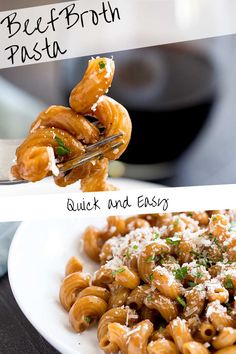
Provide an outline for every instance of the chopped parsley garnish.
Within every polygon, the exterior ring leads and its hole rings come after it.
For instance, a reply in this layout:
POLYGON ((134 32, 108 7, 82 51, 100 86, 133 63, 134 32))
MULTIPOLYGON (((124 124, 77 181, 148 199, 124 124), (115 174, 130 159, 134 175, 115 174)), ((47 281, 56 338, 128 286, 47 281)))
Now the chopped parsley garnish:
POLYGON ((186 307, 186 303, 183 297, 177 296, 176 299, 179 304, 184 307, 186 307))
POLYGON ((226 264, 231 264, 235 262, 231 261, 230 261, 226 259, 227 260, 223 260, 223 263, 226 264))
POLYGON ((91 317, 87 316, 84 317, 85 322, 89 324, 89 322, 90 324, 92 320, 91 317))
POLYGON ((211 234, 209 234, 209 237, 212 242, 223 252, 227 251, 226 250, 226 247, 222 246, 217 238, 215 237, 211 234))
POLYGON ((189 287, 193 288, 198 285, 194 282, 190 281, 189 280, 188 285, 189 287))
POLYGON ((172 238, 166 238, 166 242, 169 244, 174 246, 179 244, 181 240, 180 237, 178 240, 175 236, 172 238))
POLYGON ((134 245, 133 248, 135 250, 139 249, 138 248, 138 245, 134 245))
POLYGON ((202 277, 203 275, 203 273, 199 271, 198 271, 196 275, 196 276, 198 279, 202 277))
POLYGON ((144 261, 147 263, 157 262, 163 259, 163 255, 154 255, 149 257, 144 261))
POLYGON ((180 219, 178 218, 174 221, 174 225, 173 225, 175 229, 178 227, 180 219))
POLYGON ((155 261, 156 257, 155 255, 148 257, 145 261, 146 263, 150 263, 155 261))
POLYGON ((164 319, 162 320, 162 319, 157 321, 159 322, 155 325, 157 325, 157 330, 161 332, 162 331, 164 330, 167 325, 166 321, 164 319))
POLYGON ((121 273, 125 271, 125 268, 119 268, 119 269, 112 271, 112 274, 113 276, 117 274, 121 273))
POLYGON ((154 235, 154 240, 158 239, 160 236, 161 235, 157 232, 155 232, 154 235))
POLYGON ((150 293, 147 297, 147 301, 149 302, 153 300, 151 299, 153 299, 151 294, 150 293))
POLYGON ((191 255, 192 254, 197 258, 199 266, 200 265, 204 265, 202 266, 208 267, 213 266, 211 265, 215 263, 215 262, 208 258, 204 256, 204 255, 194 251, 191 251, 191 255))
POLYGON ((148 276, 149 279, 152 283, 153 279, 153 273, 150 273, 148 276))
POLYGON ((60 145, 64 146, 64 142, 63 141, 60 137, 56 136, 55 135, 55 140, 56 140, 59 146, 62 146, 60 145))
POLYGON ((70 153, 70 150, 69 149, 65 147, 60 146, 58 147, 57 147, 56 151, 57 155, 62 156, 66 155, 70 153))
POLYGON ((131 254, 128 249, 124 255, 128 260, 131 258, 131 254))
POLYGON ((226 289, 234 289, 234 285, 231 277, 229 276, 231 275, 227 275, 224 282, 224 285, 226 289))
POLYGON ((210 240, 213 240, 211 241, 219 247, 221 247, 221 246, 218 239, 212 235, 210 233, 209 236, 210 240))
POLYGON ((70 153, 70 149, 66 147, 63 141, 60 137, 56 136, 55 135, 55 140, 56 140, 59 146, 57 148, 56 146, 56 151, 57 155, 62 156, 64 156, 70 153))
POLYGON ((175 263, 176 259, 175 257, 170 255, 166 255, 166 260, 173 263, 174 261, 175 263))
POLYGON ((104 69, 106 67, 106 63, 102 61, 99 62, 99 67, 100 69, 104 69))
POLYGON ((200 253, 193 251, 189 252, 197 258, 198 258, 202 256, 200 253))
POLYGON ((228 312, 231 313, 233 309, 232 305, 230 303, 226 303, 225 305, 227 309, 228 312))
POLYGON ((216 238, 214 238, 214 242, 218 247, 222 247, 221 246, 218 239, 216 238))
POLYGON ((219 240, 218 242, 217 237, 216 239, 214 236, 213 241, 218 247, 220 247, 219 240))
POLYGON ((217 221, 217 217, 216 216, 212 216, 212 221, 215 222, 217 221))
POLYGON ((167 255, 163 256, 165 255, 160 255, 161 259, 160 264, 161 262, 161 265, 165 264, 166 262, 170 262, 172 263, 176 261, 176 260, 173 256, 167 255))
POLYGON ((199 265, 202 265, 206 267, 210 267, 214 262, 209 259, 206 257, 199 257, 198 261, 199 265))
POLYGON ((178 280, 184 280, 188 273, 188 268, 186 267, 181 267, 181 268, 174 270, 173 271, 174 275, 175 273, 175 278, 178 280))

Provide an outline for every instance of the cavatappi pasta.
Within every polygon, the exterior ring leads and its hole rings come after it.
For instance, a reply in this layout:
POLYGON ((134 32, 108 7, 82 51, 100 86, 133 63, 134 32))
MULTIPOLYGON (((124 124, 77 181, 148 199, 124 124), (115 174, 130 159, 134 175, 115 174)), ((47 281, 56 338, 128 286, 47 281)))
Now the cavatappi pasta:
POLYGON ((63 187, 81 179, 81 187, 82 191, 101 191, 114 189, 114 187, 109 185, 106 181, 108 170, 108 161, 118 159, 127 147, 131 136, 131 121, 127 110, 120 104, 106 95, 114 77, 115 65, 112 59, 98 57, 90 60, 86 71, 82 80, 75 86, 70 95, 69 103, 71 107, 57 106, 51 106, 39 114, 39 115, 32 125, 28 136, 22 144, 16 149, 16 162, 11 171, 13 177, 34 182, 38 181, 49 175, 53 175, 56 184, 63 187), (81 155, 85 153, 87 146, 97 142, 102 139, 122 132, 122 136, 116 140, 117 143, 121 142, 124 144, 110 152, 105 153, 104 158, 88 162, 64 174, 60 173, 55 163, 65 162, 81 155), (104 129, 102 134, 96 125, 92 123, 91 119, 99 122, 104 129))
POLYGON ((139 354, 207 354, 211 353, 224 354, 236 354, 236 211, 226 211, 179 213, 137 216, 126 219, 119 217, 109 217, 106 228, 101 230, 91 226, 85 230, 83 238, 84 250, 91 259, 100 262, 100 268, 93 275, 84 273, 80 262, 73 256, 66 265, 66 276, 60 288, 60 301, 69 314, 70 323, 76 332, 82 332, 98 322, 97 334, 99 347, 106 353, 139 354))

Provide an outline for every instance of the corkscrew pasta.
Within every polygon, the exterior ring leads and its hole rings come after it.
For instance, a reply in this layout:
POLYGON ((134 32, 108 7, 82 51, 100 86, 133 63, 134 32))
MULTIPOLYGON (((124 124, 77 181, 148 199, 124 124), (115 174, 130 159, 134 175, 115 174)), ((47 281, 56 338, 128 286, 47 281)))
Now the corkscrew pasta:
POLYGON ((63 306, 69 313, 70 323, 76 332, 82 332, 98 322, 97 334, 99 347, 106 353, 139 354, 236 354, 236 256, 232 247, 236 241, 236 211, 229 210, 211 212, 162 214, 137 216, 129 218, 109 217, 106 225, 102 230, 91 226, 86 229, 83 236, 84 251, 91 259, 100 263, 100 268, 92 275, 84 273, 81 263, 73 256, 66 265, 66 276, 60 288, 60 299, 63 306), (188 254, 184 253, 187 248, 188 254))
POLYGON ((88 66, 83 78, 74 88, 71 92, 69 101, 71 107, 55 106, 51 106, 39 114, 39 115, 32 125, 28 136, 22 144, 16 149, 16 164, 11 168, 12 175, 16 178, 36 182, 52 174, 57 185, 64 187, 81 179, 81 188, 84 192, 110 190, 116 189, 106 182, 108 171, 108 161, 118 159, 127 147, 131 136, 131 121, 127 110, 119 103, 105 95, 111 85, 113 78, 115 69, 115 65, 113 59, 103 58, 91 59, 89 62, 88 66), (59 171, 57 163, 68 161, 85 153, 88 146, 115 134, 122 134, 116 141, 117 143, 122 142, 121 146, 111 151, 104 153, 104 158, 91 161, 79 166, 64 174, 59 171), (96 124, 92 124, 92 119, 100 123, 104 131, 100 132, 96 124))

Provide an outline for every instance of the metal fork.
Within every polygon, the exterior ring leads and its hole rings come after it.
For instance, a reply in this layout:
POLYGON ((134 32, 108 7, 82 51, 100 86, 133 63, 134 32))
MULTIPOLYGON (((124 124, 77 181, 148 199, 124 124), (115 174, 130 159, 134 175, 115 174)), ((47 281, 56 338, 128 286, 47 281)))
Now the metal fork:
MULTIPOLYGON (((67 161, 63 163, 58 163, 57 166, 60 172, 64 173, 95 159, 102 158, 106 152, 112 151, 120 147, 124 143, 120 142, 114 142, 124 134, 120 133, 106 138, 94 144, 87 146, 86 151, 83 155, 67 161)), ((0 185, 10 185, 23 183, 27 183, 27 180, 20 180, 0 179, 0 185)), ((1 170, 1 165, 0 168, 1 170)))

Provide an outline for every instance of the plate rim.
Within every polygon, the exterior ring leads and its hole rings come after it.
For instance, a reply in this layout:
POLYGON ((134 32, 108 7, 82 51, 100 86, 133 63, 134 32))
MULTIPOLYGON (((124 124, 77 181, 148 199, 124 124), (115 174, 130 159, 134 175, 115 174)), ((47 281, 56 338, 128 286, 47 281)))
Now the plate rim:
MULTIPOLYGON (((53 336, 49 336, 47 331, 42 328, 32 317, 30 314, 29 308, 21 301, 18 295, 18 292, 15 286, 14 277, 14 255, 17 250, 17 244, 22 236, 21 236, 25 228, 30 224, 41 222, 38 220, 23 220, 17 229, 14 235, 10 246, 8 258, 8 277, 11 289, 15 300, 17 304, 21 310, 23 314, 27 319, 30 323, 45 340, 55 349, 63 354, 84 354, 84 350, 82 347, 75 350, 72 348, 68 350, 68 346, 65 346, 63 342, 59 338, 55 339, 53 336)), ((135 182, 139 182, 143 187, 147 186, 159 188, 163 188, 163 185, 143 181, 135 180, 135 182)), ((101 216, 91 216, 82 219, 97 219, 101 216)), ((52 218, 49 218, 44 221, 55 222, 57 221, 52 218)), ((131 178, 128 182, 126 178, 127 186, 134 181, 131 178)), ((106 218, 106 215, 101 214, 102 217, 106 218)), ((59 219, 65 221, 68 219, 59 219)))
MULTIPOLYGON (((18 240, 22 233, 22 231, 28 224, 32 224, 36 221, 30 220, 32 221, 23 221, 18 228, 15 233, 13 237, 9 251, 8 262, 8 277, 12 293, 16 302, 23 314, 30 323, 36 330, 52 347, 58 351, 63 354, 68 354, 68 349, 59 338, 55 341, 53 336, 48 336, 47 331, 37 324, 31 316, 30 317, 29 309, 22 303, 17 294, 17 291, 14 284, 12 266, 14 257, 14 253, 17 248, 15 244, 17 245, 18 240)), ((76 352, 72 349, 70 349, 70 353, 85 354, 81 351, 80 347, 76 352)))

